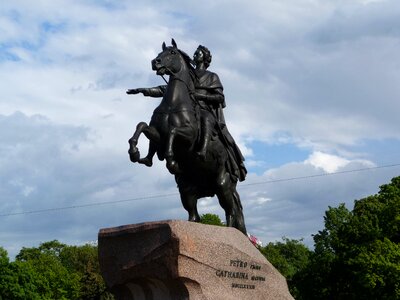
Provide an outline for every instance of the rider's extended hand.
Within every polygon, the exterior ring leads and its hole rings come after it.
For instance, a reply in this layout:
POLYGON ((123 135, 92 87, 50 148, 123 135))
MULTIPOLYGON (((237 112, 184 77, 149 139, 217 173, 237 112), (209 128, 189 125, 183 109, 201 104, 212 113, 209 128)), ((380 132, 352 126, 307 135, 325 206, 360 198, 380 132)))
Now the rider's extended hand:
POLYGON ((126 94, 136 94, 141 93, 145 96, 149 96, 149 92, 148 89, 144 88, 137 88, 135 89, 131 89, 127 90, 126 94))
POLYGON ((140 92, 139 89, 129 89, 125 92, 128 94, 138 94, 140 92))

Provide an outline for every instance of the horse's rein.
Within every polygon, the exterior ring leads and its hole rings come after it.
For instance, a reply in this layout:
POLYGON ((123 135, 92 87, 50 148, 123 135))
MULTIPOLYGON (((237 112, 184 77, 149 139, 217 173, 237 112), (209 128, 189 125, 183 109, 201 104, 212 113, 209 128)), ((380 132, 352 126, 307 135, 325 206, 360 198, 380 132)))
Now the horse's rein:
POLYGON ((168 82, 163 75, 160 75, 167 85, 168 85, 168 82))

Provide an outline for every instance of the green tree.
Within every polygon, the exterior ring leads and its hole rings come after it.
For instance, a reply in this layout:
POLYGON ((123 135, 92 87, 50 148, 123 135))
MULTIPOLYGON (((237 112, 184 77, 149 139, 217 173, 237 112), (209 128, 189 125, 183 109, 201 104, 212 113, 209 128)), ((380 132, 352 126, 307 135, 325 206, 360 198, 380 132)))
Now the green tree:
POLYGON ((98 260, 98 251, 97 246, 87 244, 82 246, 69 246, 63 249, 60 254, 60 258, 64 266, 71 272, 76 272, 79 274, 81 287, 80 291, 82 299, 94 299, 99 297, 100 295, 105 296, 106 292, 105 293, 106 287, 104 281, 101 275, 98 260))
POLYGON ((40 244, 39 247, 35 247, 29 248, 23 247, 17 256, 15 262, 10 263, 6 251, 0 247, 0 300, 5 299, 113 299, 112 295, 106 292, 106 287, 99 268, 97 247, 92 245, 74 246, 69 246, 55 240, 40 244))
POLYGON ((1 270, 9 264, 9 260, 7 251, 2 247, 0 247, 0 265, 1 269, 0 270, 1 270))
POLYGON ((40 244, 38 248, 34 247, 30 248, 23 247, 20 251, 18 255, 16 256, 16 260, 20 261, 24 261, 35 260, 39 259, 41 255, 45 254, 50 256, 57 257, 61 254, 59 253, 68 245, 58 242, 60 241, 54 240, 53 241, 45 242, 40 244))
POLYGON ((283 237, 283 242, 268 243, 266 246, 260 249, 261 252, 268 260, 287 280, 291 294, 297 299, 299 294, 297 287, 296 274, 303 271, 308 265, 310 256, 312 252, 302 243, 302 240, 288 239, 290 238, 283 237))
POLYGON ((37 289, 36 284, 36 274, 34 270, 30 266, 23 263, 17 262, 10 262, 8 256, 7 251, 0 246, 0 300, 13 299, 17 300, 30 299, 36 300, 42 299, 37 289))
POLYGON ((311 256, 310 263, 301 275, 300 291, 303 299, 400 299, 400 189, 400 177, 396 177, 388 184, 381 186, 378 194, 355 201, 354 207, 351 212, 342 204, 336 208, 329 208, 324 217, 325 228, 314 236, 315 250, 311 256))
POLYGON ((21 265, 29 266, 34 271, 36 279, 34 283, 43 300, 44 299, 77 299, 80 294, 80 279, 79 275, 73 272, 69 272, 59 259, 59 255, 61 248, 67 246, 65 245, 61 246, 57 241, 52 241, 51 244, 45 243, 41 244, 37 249, 39 250, 39 255, 32 257, 30 254, 38 252, 31 248, 23 248, 16 258, 21 265), (53 243, 56 247, 52 247, 53 243))
POLYGON ((225 224, 223 223, 218 215, 214 214, 206 213, 208 214, 205 214, 201 215, 201 220, 199 221, 203 224, 213 225, 220 226, 225 226, 225 224))

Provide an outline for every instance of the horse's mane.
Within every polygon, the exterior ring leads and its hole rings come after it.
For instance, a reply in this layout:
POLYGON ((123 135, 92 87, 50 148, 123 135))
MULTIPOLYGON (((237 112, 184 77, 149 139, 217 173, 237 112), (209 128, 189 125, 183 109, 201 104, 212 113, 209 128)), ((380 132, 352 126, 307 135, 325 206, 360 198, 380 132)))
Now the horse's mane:
POLYGON ((194 83, 198 78, 195 72, 195 68, 193 66, 193 61, 188 54, 183 51, 179 49, 177 49, 178 51, 182 56, 189 70, 189 73, 194 83))

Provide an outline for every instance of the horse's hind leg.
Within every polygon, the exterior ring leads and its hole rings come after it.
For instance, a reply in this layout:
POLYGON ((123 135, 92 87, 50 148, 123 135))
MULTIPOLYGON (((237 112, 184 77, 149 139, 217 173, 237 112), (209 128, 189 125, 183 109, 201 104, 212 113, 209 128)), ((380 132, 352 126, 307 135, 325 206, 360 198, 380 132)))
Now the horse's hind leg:
POLYGON ((223 171, 218 179, 218 183, 217 184, 218 188, 217 195, 220 205, 224 209, 226 217, 226 224, 228 227, 232 227, 236 228, 245 234, 247 234, 243 216, 242 207, 239 195, 236 190, 236 183, 231 180, 229 173, 223 171))
POLYGON ((188 192, 184 192, 180 191, 181 200, 183 205, 183 206, 188 213, 189 214, 188 221, 196 222, 200 222, 200 217, 197 208, 197 200, 198 200, 197 196, 188 192))
POLYGON ((245 234, 247 234, 247 232, 244 220, 243 210, 239 194, 236 189, 236 185, 232 194, 234 202, 235 210, 235 217, 236 215, 235 221, 233 227, 234 227, 241 231, 245 234))

